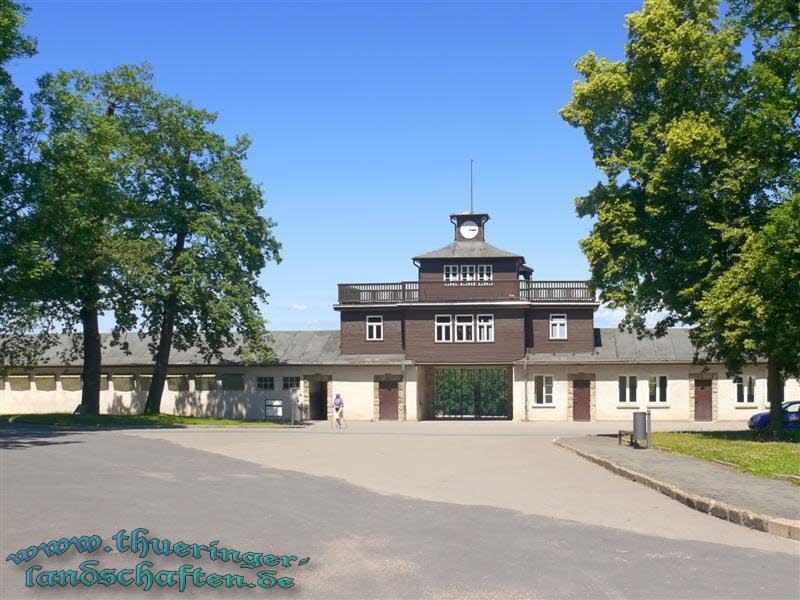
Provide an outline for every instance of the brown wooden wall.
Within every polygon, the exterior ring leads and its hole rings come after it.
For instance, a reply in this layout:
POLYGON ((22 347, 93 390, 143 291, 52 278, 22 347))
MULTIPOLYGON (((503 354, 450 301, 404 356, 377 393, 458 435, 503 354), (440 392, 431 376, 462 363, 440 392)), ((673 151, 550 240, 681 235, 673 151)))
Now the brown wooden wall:
POLYGON ((594 351, 594 337, 593 308, 576 308, 538 307, 529 309, 526 327, 526 345, 531 353, 587 353, 594 351), (550 314, 567 314, 567 340, 550 340, 549 329, 549 322, 550 314))
POLYGON ((410 309, 406 311, 405 336, 407 358, 421 362, 443 364, 469 363, 476 364, 490 364, 507 363, 522 358, 525 352, 524 320, 524 309, 488 307, 479 309, 452 306, 440 309, 410 309), (493 314, 495 321, 495 342, 482 343, 435 343, 434 316, 438 314, 493 314))
POLYGON ((467 259, 460 258, 458 259, 426 259, 420 260, 419 277, 419 281, 443 281, 444 265, 449 264, 458 264, 456 265, 468 264, 476 265, 481 264, 488 264, 492 265, 493 275, 493 280, 516 280, 518 277, 518 259, 514 258, 498 259, 487 259, 483 258, 467 259))
POLYGON ((370 309, 366 310, 341 310, 341 354, 398 354, 403 352, 403 324, 401 310, 370 309), (366 341, 366 316, 383 315, 384 322, 383 341, 366 341))

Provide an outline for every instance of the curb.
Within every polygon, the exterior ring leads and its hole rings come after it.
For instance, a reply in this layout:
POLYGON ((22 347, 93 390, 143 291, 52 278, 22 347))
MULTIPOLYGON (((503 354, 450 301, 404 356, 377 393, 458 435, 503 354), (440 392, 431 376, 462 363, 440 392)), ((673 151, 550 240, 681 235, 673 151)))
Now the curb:
POLYGON ((617 475, 642 484, 663 494, 693 509, 736 524, 800 542, 800 521, 779 518, 760 514, 713 499, 688 492, 672 484, 660 481, 649 476, 627 468, 607 459, 570 446, 560 438, 554 438, 553 443, 607 469, 617 475))

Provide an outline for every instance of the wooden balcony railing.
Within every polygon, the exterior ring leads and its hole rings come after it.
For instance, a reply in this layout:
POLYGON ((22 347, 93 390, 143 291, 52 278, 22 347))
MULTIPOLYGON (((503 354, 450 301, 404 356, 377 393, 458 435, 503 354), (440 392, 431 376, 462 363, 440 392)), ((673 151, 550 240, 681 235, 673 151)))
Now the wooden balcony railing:
POLYGON ((595 302, 596 298, 594 290, 590 288, 587 281, 539 281, 535 280, 529 281, 519 281, 521 299, 533 302, 556 302, 560 301, 571 302, 595 302))
POLYGON ((466 282, 452 283, 441 281, 419 281, 388 283, 369 283, 339 284, 338 294, 339 304, 365 304, 427 302, 463 302, 486 301, 519 300, 534 302, 595 302, 595 294, 585 281, 548 281, 497 280, 490 282, 466 282))

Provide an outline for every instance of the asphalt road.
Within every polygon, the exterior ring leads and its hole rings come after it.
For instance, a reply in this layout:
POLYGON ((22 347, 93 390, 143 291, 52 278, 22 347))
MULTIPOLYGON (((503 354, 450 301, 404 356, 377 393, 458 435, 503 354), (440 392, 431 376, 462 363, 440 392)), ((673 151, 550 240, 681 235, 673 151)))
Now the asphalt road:
MULTIPOLYGON (((292 589, 187 588, 182 597, 252 597, 265 594, 297 598, 797 598, 800 569, 799 544, 736 526, 690 510, 651 490, 615 476, 551 444, 554 433, 579 432, 566 425, 409 423, 396 425, 356 424, 340 435, 320 426, 304 430, 176 430, 54 434, 4 430, 0 460, 0 549, 4 556, 25 547, 64 536, 98 534, 106 544, 119 529, 148 528, 151 536, 227 547, 311 559, 305 566, 270 567, 297 583, 292 589)), ((76 569, 83 560, 96 559, 103 567, 128 568, 143 560, 152 560, 155 569, 175 569, 186 561, 209 572, 241 574, 254 583, 255 570, 205 558, 145 557, 102 551, 83 556, 73 551, 55 557, 37 557, 21 565, 3 561, 1 598, 103 598, 137 596, 135 587, 25 588, 25 570, 38 563, 44 570, 76 569)), ((176 597, 176 588, 152 588, 149 597, 176 597)))

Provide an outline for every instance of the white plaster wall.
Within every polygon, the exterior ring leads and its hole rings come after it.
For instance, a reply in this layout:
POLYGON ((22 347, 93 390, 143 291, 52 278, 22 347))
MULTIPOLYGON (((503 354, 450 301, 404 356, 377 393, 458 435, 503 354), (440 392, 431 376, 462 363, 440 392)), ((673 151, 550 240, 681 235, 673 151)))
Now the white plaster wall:
POLYGON ((699 371, 690 365, 604 365, 595 369, 597 376, 596 388, 597 392, 596 413, 596 420, 632 420, 632 412, 644 410, 650 407, 652 420, 673 421, 688 421, 690 413, 689 400, 689 373, 699 371), (619 378, 623 375, 632 375, 637 377, 637 400, 635 404, 619 402, 619 378), (649 403, 649 377, 667 375, 667 402, 649 403))
POLYGON ((406 420, 416 421, 419 420, 418 407, 418 395, 419 391, 418 370, 416 367, 406 367, 405 372, 406 383, 405 384, 405 394, 406 420))
POLYGON ((336 367, 329 370, 333 376, 333 392, 341 394, 345 404, 345 418, 349 420, 372 420, 374 415, 374 375, 379 374, 400 374, 400 367, 392 367, 376 368, 370 367, 336 367))
MULTIPOLYGON (((567 374, 581 372, 596 374, 596 420, 630 420, 632 410, 645 410, 648 406, 648 375, 668 375, 668 401, 665 407, 657 402, 652 413, 654 420, 689 421, 689 374, 700 372, 700 368, 692 365, 649 366, 599 365, 536 366, 528 365, 528 406, 527 417, 529 421, 567 421, 567 374), (634 408, 618 405, 618 376, 623 374, 637 375, 638 380, 637 393, 638 401, 634 408), (534 380, 535 375, 552 375, 554 379, 554 400, 552 405, 534 405, 534 380)), ((222 368, 216 369, 192 368, 191 373, 245 373, 245 391, 218 390, 211 392, 196 392, 191 376, 189 391, 175 392, 165 389, 162 401, 162 412, 173 414, 262 419, 264 398, 285 400, 285 415, 291 401, 303 401, 302 390, 282 390, 282 377, 315 374, 331 375, 333 393, 340 393, 346 401, 346 418, 354 420, 371 420, 373 416, 374 376, 378 374, 401 374, 400 367, 348 366, 282 366, 278 367, 222 368), (264 391, 255 389, 257 376, 273 376, 276 390, 264 391)), ((0 414, 73 412, 80 402, 81 391, 64 391, 58 376, 55 391, 38 391, 32 378, 28 391, 11 391, 8 377, 0 385, 0 414)), ((711 367, 708 372, 717 374, 717 420, 746 421, 753 413, 767 409, 765 365, 744 368, 744 376, 754 375, 756 379, 755 404, 737 404, 735 386, 722 367, 711 367)), ((110 380, 109 389, 101 392, 101 413, 140 413, 143 408, 147 390, 115 391, 110 380)), ((406 367, 405 399, 407 420, 418 420, 419 368, 406 367)), ((519 421, 526 420, 524 366, 515 365, 512 387, 513 419, 519 421)), ((800 400, 800 385, 796 379, 786 381, 785 401, 800 400)), ((137 371, 116 369, 115 375, 135 375, 137 371)), ((138 374, 149 374, 149 370, 138 370, 138 374)))
POLYGON ((29 384, 29 389, 25 391, 11 391, 9 378, 0 379, 0 414, 67 412, 71 414, 80 403, 81 391, 71 392, 62 390, 60 380, 56 377, 56 391, 38 391, 35 382, 31 377, 29 384))
POLYGON ((800 401, 800 380, 793 378, 791 378, 786 381, 785 385, 784 398, 785 401, 800 401))
MULTIPOLYGON (((701 372, 701 368, 694 365, 590 365, 540 366, 530 364, 528 368, 528 410, 527 417, 529 421, 563 421, 568 419, 568 373, 595 373, 595 413, 593 417, 597 421, 609 420, 628 421, 632 419, 632 411, 651 409, 652 419, 662 421, 689 421, 690 415, 689 374, 701 372), (552 405, 534 405, 534 379, 535 375, 551 375, 554 379, 554 396, 552 405), (618 400, 618 378, 622 375, 635 375, 637 379, 637 402, 621 404, 618 400), (649 403, 649 376, 667 375, 667 402, 649 403)), ((766 366, 747 366, 743 371, 743 377, 754 376, 756 380, 755 401, 752 405, 736 403, 736 385, 727 376, 723 367, 709 367, 709 377, 715 373, 717 377, 717 420, 729 420, 746 421, 754 413, 766 409, 766 366)), ((514 420, 525 420, 525 392, 524 365, 514 365, 513 396, 514 420)), ((800 399, 800 386, 796 380, 790 380, 786 387, 786 399, 800 399)))
POLYGON ((767 396, 767 371, 766 366, 748 366, 743 369, 742 375, 745 382, 748 376, 755 377, 755 403, 737 403, 737 397, 736 384, 725 373, 724 369, 720 369, 718 384, 718 420, 746 420, 756 413, 768 409, 767 396))
MULTIPOLYGON (((529 365, 527 371, 527 402, 528 406, 527 417, 528 421, 567 421, 568 410, 567 403, 567 372, 575 372, 572 368, 560 367, 545 367, 534 365, 529 365), (553 376, 553 404, 535 404, 535 379, 536 375, 553 376)), ((525 405, 526 399, 525 365, 515 365, 514 369, 513 392, 513 417, 515 421, 524 421, 526 417, 525 405)))
MULTIPOLYGON (((373 416, 374 394, 374 376, 378 374, 401 374, 400 367, 348 366, 283 366, 279 367, 219 368, 192 368, 185 371, 194 374, 244 373, 245 390, 222 390, 219 379, 214 391, 197 391, 193 377, 189 377, 189 389, 185 391, 170 391, 165 384, 161 409, 166 414, 252 419, 263 418, 264 398, 284 401, 284 415, 288 417, 291 401, 304 403, 302 388, 295 390, 283 390, 283 377, 296 376, 302 379, 304 375, 319 374, 332 376, 332 391, 341 394, 345 402, 346 418, 354 420, 371 420, 373 416), (258 376, 273 376, 275 385, 275 390, 257 390, 258 376)), ((28 391, 11 391, 9 381, 5 380, 0 388, 0 414, 33 413, 72 413, 80 403, 81 391, 64 391, 57 378, 55 391, 38 391, 32 379, 28 391)), ((104 414, 140 414, 143 410, 148 390, 141 388, 139 377, 134 377, 134 391, 116 391, 110 379, 108 391, 102 391, 100 397, 100 411, 104 414)), ((414 378, 406 388, 407 399, 411 393, 411 401, 406 400, 406 406, 416 418, 416 402, 415 369, 406 369, 406 376, 413 374, 414 378)), ((149 375, 150 371, 116 371, 115 375, 149 375)), ((170 374, 177 374, 177 369, 172 369, 170 374)))

